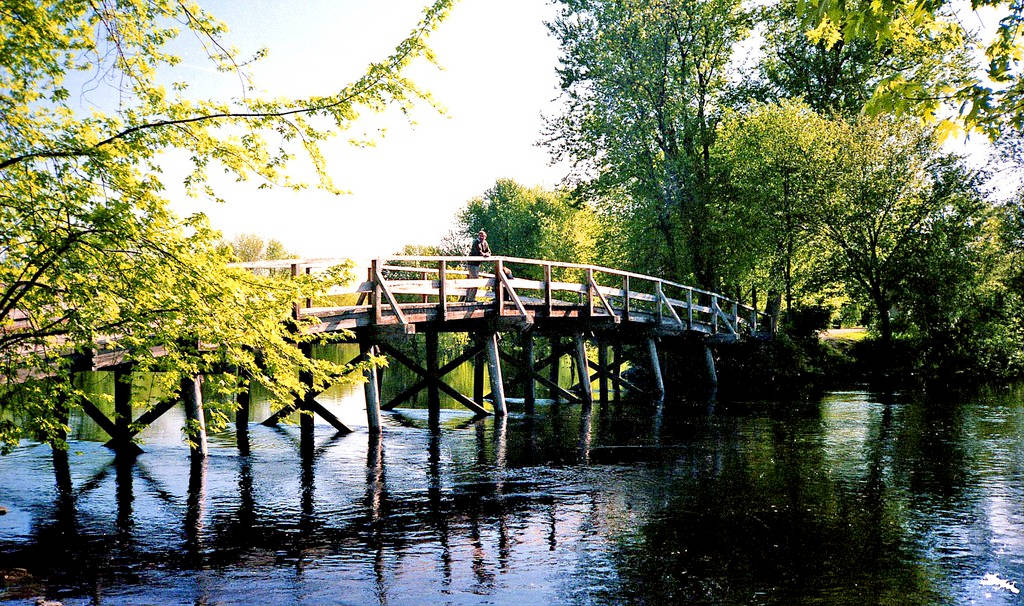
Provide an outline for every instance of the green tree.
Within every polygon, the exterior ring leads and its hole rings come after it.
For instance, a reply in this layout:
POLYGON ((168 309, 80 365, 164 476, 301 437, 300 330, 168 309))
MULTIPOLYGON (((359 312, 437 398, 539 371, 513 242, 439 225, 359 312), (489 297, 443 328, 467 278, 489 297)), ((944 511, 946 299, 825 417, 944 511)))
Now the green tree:
POLYGON ((596 213, 587 206, 574 207, 564 193, 547 191, 540 187, 526 188, 509 179, 499 179, 483 196, 470 200, 458 216, 456 231, 461 233, 464 239, 471 240, 480 229, 486 230, 493 255, 555 260, 568 262, 589 263, 596 261, 596 249, 600 231, 600 226, 596 213))
MULTIPOLYGON (((906 49, 917 61, 887 75, 876 84, 868 108, 877 112, 893 111, 933 118, 947 106, 959 110, 958 121, 970 128, 979 128, 995 140, 1007 130, 1020 132, 1024 126, 1024 81, 1020 64, 1024 56, 1024 4, 1011 0, 974 0, 970 8, 992 7, 1002 16, 988 40, 967 29, 957 12, 965 8, 947 0, 923 3, 906 0, 802 0, 799 7, 809 30, 809 41, 831 47, 837 44, 865 41, 881 49, 896 47, 906 49), (987 63, 984 70, 970 68, 965 61, 974 45, 982 47, 987 63)), ((955 131, 954 122, 945 119, 939 135, 955 131)))
MULTIPOLYGON (((181 375, 227 366, 243 369, 285 402, 301 389, 294 372, 300 367, 312 371, 318 385, 349 370, 328 362, 306 360, 295 345, 296 337, 285 325, 290 302, 324 288, 340 274, 275 283, 226 266, 231 259, 202 215, 180 219, 169 210, 160 171, 169 152, 178 151, 192 163, 184 184, 190 194, 217 197, 207 174, 213 169, 266 186, 304 187, 289 177, 290 162, 300 153, 312 165, 319 185, 334 191, 318 145, 333 133, 348 127, 361 113, 395 107, 407 111, 430 98, 404 75, 413 60, 432 57, 424 39, 449 12, 453 0, 437 0, 426 9, 422 21, 386 60, 370 65, 363 76, 325 96, 290 99, 264 98, 248 87, 243 96, 229 100, 195 98, 175 75, 180 59, 169 50, 175 39, 198 39, 215 68, 236 73, 247 83, 243 59, 224 42, 226 27, 194 3, 171 0, 123 1, 45 0, 10 4, 0 11, 0 55, 5 69, 0 70, 0 354, 4 372, 2 442, 9 447, 24 435, 54 436, 60 425, 59 408, 79 391, 72 381, 71 353, 123 347, 140 367, 168 371, 159 375, 172 386, 181 375), (72 101, 80 96, 72 83, 93 76, 116 100, 116 108, 83 115, 72 101)), ((233 375, 211 375, 211 383, 230 391, 238 381, 233 375)))
POLYGON ((823 251, 821 261, 834 268, 834 275, 874 305, 883 342, 890 345, 893 339, 892 312, 895 304, 906 300, 910 290, 911 268, 923 261, 936 234, 945 226, 970 217, 978 199, 962 191, 973 186, 952 177, 950 171, 959 170, 957 162, 941 152, 932 131, 914 123, 886 117, 864 118, 852 124, 843 123, 838 145, 841 150, 839 179, 834 195, 822 199, 817 213, 823 251))
POLYGON ((713 163, 721 173, 724 187, 716 205, 715 226, 725 247, 725 257, 732 266, 729 272, 738 283, 746 273, 762 291, 784 292, 787 311, 793 306, 795 285, 799 280, 794 270, 799 263, 809 264, 815 246, 816 212, 822 200, 834 193, 837 176, 834 169, 838 155, 837 124, 820 116, 804 103, 784 101, 779 104, 755 105, 743 114, 733 113, 722 122, 712 154, 713 163))
POLYGON ((295 256, 286 249, 283 243, 275 239, 265 240, 256 234, 239 234, 229 244, 236 259, 242 262, 252 262, 266 260, 286 259, 295 256))
POLYGON ((651 221, 638 230, 658 239, 657 254, 647 259, 646 271, 686 278, 693 276, 705 287, 716 283, 716 244, 712 239, 707 212, 710 195, 710 151, 719 109, 718 102, 726 84, 726 67, 736 42, 747 36, 749 17, 738 0, 559 0, 560 15, 548 26, 562 46, 560 76, 565 110, 548 120, 546 142, 556 158, 570 161, 575 169, 572 178, 584 193, 618 204, 617 211, 626 210, 651 221), (627 205, 621 205, 623 193, 631 198, 627 205))

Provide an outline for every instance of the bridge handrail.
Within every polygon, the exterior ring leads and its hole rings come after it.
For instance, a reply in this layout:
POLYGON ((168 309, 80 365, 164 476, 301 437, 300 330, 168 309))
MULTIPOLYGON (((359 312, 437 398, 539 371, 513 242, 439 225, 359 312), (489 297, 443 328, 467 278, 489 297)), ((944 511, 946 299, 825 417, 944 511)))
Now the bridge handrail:
MULTIPOLYGON (((751 306, 742 303, 725 295, 657 277, 638 273, 595 265, 504 256, 441 256, 419 255, 387 255, 373 258, 379 261, 437 262, 490 262, 501 261, 542 267, 546 266, 570 269, 589 270, 597 272, 649 281, 717 298, 720 301, 736 305, 744 310, 757 313, 764 313, 751 306)), ((327 267, 352 261, 350 258, 328 258, 301 259, 302 258, 236 263, 231 266, 248 269, 286 269, 293 266, 306 267, 327 267)), ((409 271, 433 269, 409 267, 409 271)))

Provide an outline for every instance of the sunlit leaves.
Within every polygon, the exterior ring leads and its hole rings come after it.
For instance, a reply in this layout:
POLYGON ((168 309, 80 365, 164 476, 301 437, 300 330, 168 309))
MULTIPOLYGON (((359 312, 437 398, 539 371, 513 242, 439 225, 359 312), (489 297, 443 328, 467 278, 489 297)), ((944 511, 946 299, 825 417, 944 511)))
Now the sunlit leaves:
POLYGON ((0 300, 0 351, 5 379, 3 408, 23 421, 0 428, 0 440, 9 445, 22 435, 54 436, 60 407, 82 393, 71 381, 73 354, 122 348, 139 369, 161 371, 157 379, 172 389, 183 374, 209 373, 208 387, 225 396, 238 387, 240 375, 265 384, 277 401, 290 402, 301 390, 296 370, 310 370, 318 388, 335 376, 358 377, 350 368, 322 360, 308 361, 296 346, 302 328, 289 319, 292 301, 313 296, 346 277, 344 267, 321 276, 282 281, 227 267, 234 258, 202 215, 180 218, 169 210, 162 170, 167 152, 176 150, 192 164, 183 184, 188 194, 218 199, 214 175, 299 189, 308 184, 294 177, 296 160, 307 162, 316 185, 334 191, 320 144, 365 113, 394 107, 406 112, 433 101, 404 74, 414 60, 434 60, 425 40, 450 11, 454 0, 437 0, 426 8, 421 21, 387 58, 372 64, 355 82, 337 84, 334 93, 310 98, 266 98, 252 93, 244 67, 247 61, 225 41, 226 27, 194 2, 174 0, 56 0, 6 3, 0 14, 0 300), (169 44, 178 36, 197 39, 214 68, 236 72, 246 85, 245 95, 234 99, 205 99, 192 96, 173 66, 181 63, 169 44), (83 111, 79 94, 98 89, 112 102, 83 111))

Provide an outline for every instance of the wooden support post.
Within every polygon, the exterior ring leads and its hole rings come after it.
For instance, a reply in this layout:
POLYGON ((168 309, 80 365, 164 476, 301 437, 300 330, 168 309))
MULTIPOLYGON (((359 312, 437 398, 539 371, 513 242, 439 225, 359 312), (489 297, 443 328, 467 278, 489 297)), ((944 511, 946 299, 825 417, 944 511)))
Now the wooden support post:
POLYGON ((482 351, 473 357, 474 364, 473 385, 473 400, 479 405, 483 406, 484 390, 484 378, 485 352, 482 351))
POLYGON ((663 299, 661 283, 660 281, 655 281, 655 292, 654 292, 656 312, 656 317, 658 325, 662 324, 663 314, 663 299))
POLYGON ((704 345, 705 363, 708 380, 711 387, 717 387, 718 382, 713 353, 710 347, 706 344, 704 345))
MULTIPOLYGON (((301 307, 300 301, 293 301, 292 317, 295 319, 299 318, 301 307)), ((298 264, 293 263, 290 267, 290 274, 293 279, 299 275, 299 268, 298 264)))
MULTIPOLYGON (((561 345, 561 339, 555 335, 549 338, 552 358, 549 369, 549 377, 551 385, 558 386, 559 382, 560 366, 562 354, 561 345)), ((550 398, 556 402, 560 399, 557 390, 550 390, 550 398)))
POLYGON ((692 288, 687 288, 686 292, 687 300, 687 329, 692 331, 693 325, 693 292, 692 288))
POLYGON ((187 427, 186 432, 190 442, 190 454, 193 459, 202 459, 208 455, 208 449, 205 420, 201 387, 201 376, 195 375, 183 377, 180 384, 182 400, 184 404, 187 427))
POLYGON ((68 451, 70 447, 67 443, 69 421, 69 410, 67 396, 63 395, 57 406, 57 420, 60 425, 56 432, 55 440, 51 440, 52 458, 57 486, 61 500, 65 501, 73 497, 73 488, 70 471, 68 451))
POLYGON ((612 368, 612 372, 614 395, 617 402, 621 401, 621 396, 622 392, 621 385, 622 346, 620 341, 616 341, 613 348, 613 352, 614 360, 612 368))
POLYGON ((439 262, 439 302, 439 317, 441 321, 447 321, 447 289, 446 284, 447 266, 446 261, 443 260, 439 262))
POLYGON ((526 381, 524 387, 524 400, 525 410, 527 414, 532 414, 534 410, 536 396, 536 392, 534 348, 534 335, 532 329, 523 333, 523 351, 524 365, 526 376, 526 381))
POLYGON ((494 400, 494 411, 495 415, 499 416, 507 414, 500 360, 496 333, 490 333, 486 338, 485 342, 487 354, 489 377, 494 400))
POLYGON ((504 306, 504 283, 498 276, 503 275, 504 269, 503 261, 499 258, 495 263, 495 268, 494 289, 495 297, 496 315, 500 317, 504 314, 503 310, 504 306))
MULTIPOLYGON (((303 453, 312 452, 312 446, 314 426, 313 409, 311 404, 315 397, 313 391, 313 377, 311 372, 305 371, 300 371, 299 378, 303 391, 302 398, 296 396, 295 405, 299 413, 300 435, 300 448, 303 453)), ((312 360, 313 356, 312 343, 300 343, 299 348, 306 358, 312 360)))
POLYGON ((647 343, 651 369, 656 395, 659 398, 663 397, 665 393, 664 383, 656 343, 654 338, 648 338, 647 343))
MULTIPOLYGON (((308 309, 313 306, 313 298, 306 298, 304 307, 308 309)), ((312 267, 305 267, 304 272, 307 276, 311 275, 312 271, 312 267)))
POLYGON ((580 385, 583 404, 587 406, 591 405, 593 401, 593 397, 585 344, 582 334, 578 333, 575 336, 575 350, 578 379, 580 385))
POLYGON ((371 260, 370 279, 373 285, 370 298, 373 314, 373 324, 380 324, 382 318, 381 305, 382 289, 377 277, 380 273, 381 261, 378 259, 371 260))
MULTIPOLYGON (((381 432, 380 394, 376 367, 372 367, 363 372, 366 380, 364 384, 364 391, 368 429, 372 437, 381 432)), ((364 339, 359 342, 360 350, 361 354, 373 356, 377 353, 376 347, 368 341, 364 339)))
POLYGON ((235 424, 236 428, 236 443, 242 454, 248 454, 249 450, 248 431, 251 397, 251 380, 247 377, 243 377, 240 372, 239 378, 243 383, 241 389, 236 396, 235 424))
POLYGON ((548 318, 552 315, 553 303, 552 287, 551 283, 552 279, 552 268, 550 264, 544 264, 544 304, 545 314, 548 318))
POLYGON ((429 416, 438 418, 440 409, 439 383, 441 378, 438 374, 439 367, 438 358, 438 352, 439 348, 438 339, 438 332, 429 330, 426 334, 426 369, 428 374, 427 381, 428 402, 429 416))
POLYGON ((622 277, 622 288, 624 292, 622 315, 622 321, 627 323, 630 319, 630 311, 631 307, 630 302, 630 278, 628 275, 622 277))
POLYGON ((718 299, 717 295, 711 295, 711 304, 712 326, 712 334, 717 334, 719 331, 719 308, 718 299))
POLYGON ((593 278, 593 269, 589 267, 586 270, 585 283, 586 291, 586 317, 590 318, 593 317, 593 295, 594 295, 592 286, 593 278))
POLYGON ((600 401, 604 403, 608 402, 609 391, 608 378, 608 345, 603 341, 598 341, 598 363, 600 368, 599 377, 599 385, 600 401))
POLYGON ((114 424, 115 432, 110 443, 116 451, 130 454, 135 451, 129 445, 131 441, 130 426, 133 420, 132 413, 132 371, 130 365, 121 365, 114 370, 114 424))

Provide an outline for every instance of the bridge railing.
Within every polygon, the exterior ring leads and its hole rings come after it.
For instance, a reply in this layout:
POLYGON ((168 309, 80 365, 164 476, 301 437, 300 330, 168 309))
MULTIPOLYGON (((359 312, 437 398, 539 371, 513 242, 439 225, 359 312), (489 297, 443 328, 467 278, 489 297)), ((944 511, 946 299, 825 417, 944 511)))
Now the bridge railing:
MULTIPOLYGON (((314 308, 309 301, 296 312, 301 315, 322 315, 333 310, 368 311, 378 318, 391 314, 405 324, 405 310, 436 305, 442 318, 451 310, 469 306, 492 306, 497 315, 551 314, 560 310, 575 309, 592 318, 604 317, 614 322, 631 321, 649 321, 707 332, 740 335, 768 330, 770 320, 763 312, 721 294, 653 276, 594 265, 501 256, 484 257, 395 255, 371 260, 365 270, 366 279, 353 284, 333 287, 327 295, 356 295, 357 299, 349 304, 314 308), (470 277, 469 264, 479 264, 478 278, 470 277), (465 301, 475 292, 476 301, 465 301)), ((311 273, 348 261, 344 259, 326 258, 322 259, 294 259, 236 264, 253 270, 280 271, 292 274, 311 273)))

